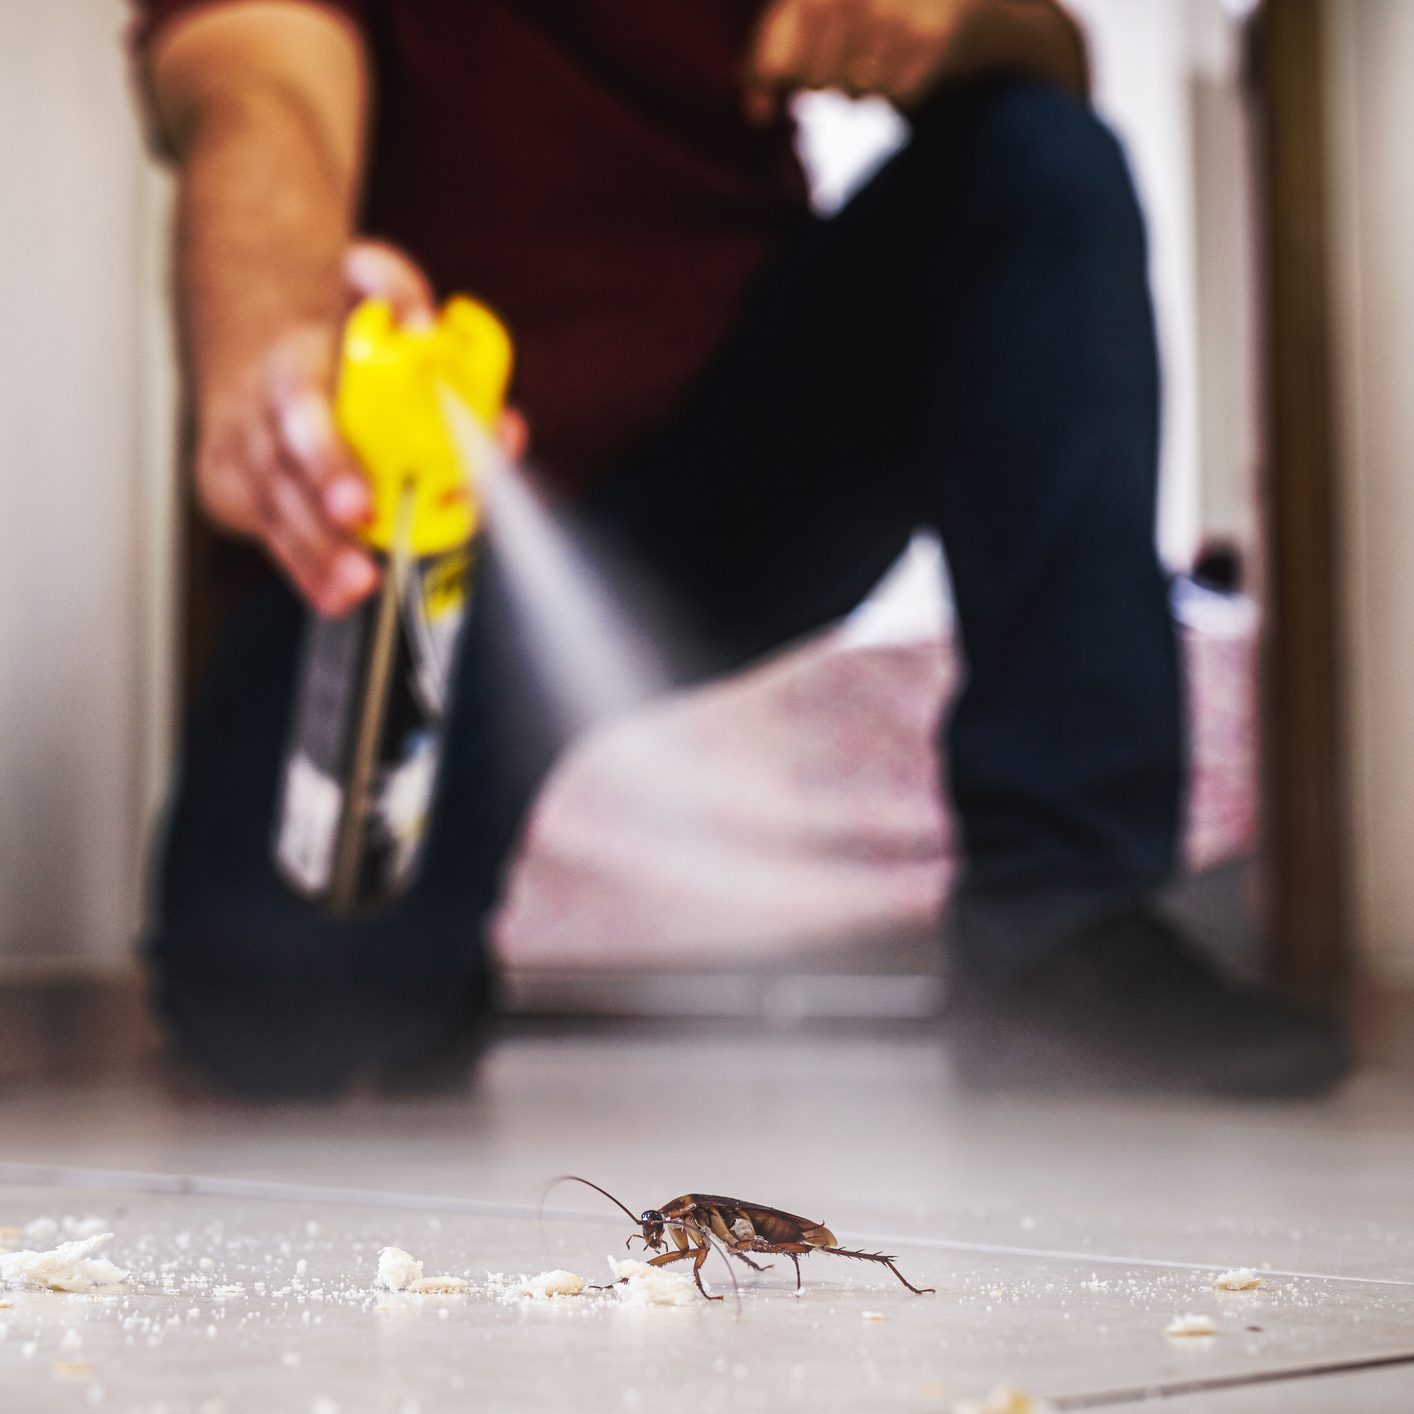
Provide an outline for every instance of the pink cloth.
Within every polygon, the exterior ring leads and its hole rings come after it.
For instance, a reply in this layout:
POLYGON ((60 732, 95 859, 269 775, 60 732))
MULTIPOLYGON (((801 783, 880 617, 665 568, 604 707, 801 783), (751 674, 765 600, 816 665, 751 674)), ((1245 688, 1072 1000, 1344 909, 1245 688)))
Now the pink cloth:
MULTIPOLYGON (((958 676, 952 642, 848 647, 838 635, 828 635, 741 677, 673 698, 606 728, 578 745, 555 772, 534 812, 494 933, 501 966, 522 970, 670 968, 754 962, 771 953, 800 956, 855 940, 922 928, 937 918, 957 868, 956 826, 939 793, 934 726, 958 676)), ((1186 638, 1193 754, 1186 858, 1195 870, 1251 852, 1256 836, 1255 632, 1212 634, 1189 629, 1186 638)))

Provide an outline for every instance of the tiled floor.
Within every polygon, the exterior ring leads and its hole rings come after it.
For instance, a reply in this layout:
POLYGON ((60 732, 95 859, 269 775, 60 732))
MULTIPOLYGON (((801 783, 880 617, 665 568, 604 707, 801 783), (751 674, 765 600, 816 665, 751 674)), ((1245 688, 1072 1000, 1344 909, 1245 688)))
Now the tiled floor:
MULTIPOLYGON (((1092 1102, 980 1104, 951 1092, 943 1059, 929 1041, 855 1036, 716 1036, 662 1030, 613 1037, 520 1037, 493 1054, 476 1093, 464 1099, 271 1111, 169 1098, 134 1085, 0 1096, 0 1228, 44 1217, 100 1215, 116 1234, 110 1254, 134 1274, 117 1294, 0 1292, 0 1409, 21 1413, 94 1409, 150 1414, 431 1414, 445 1410, 944 1410, 1006 1382, 1071 1408, 1243 1411, 1414 1410, 1414 1098, 1400 1078, 1368 1076, 1319 1106, 1227 1107, 1092 1102), (599 1280, 630 1229, 620 1213, 585 1189, 557 1189, 542 1230, 534 1208, 547 1176, 570 1170, 595 1179, 637 1211, 689 1189, 731 1193, 825 1220, 847 1244, 898 1252, 904 1273, 939 1292, 916 1298, 882 1272, 818 1254, 804 1261, 805 1297, 791 1295, 789 1271, 742 1277, 740 1301, 642 1310, 605 1295, 530 1304, 487 1286, 487 1275, 566 1267, 599 1280), (467 1295, 417 1296, 373 1291, 377 1249, 390 1243, 475 1284, 467 1295), (1233 1265, 1265 1268, 1264 1286, 1249 1294, 1215 1292, 1212 1274, 1233 1265), (1211 1316, 1213 1337, 1181 1340, 1162 1334, 1176 1312, 1211 1316)), ((712 1284, 731 1293, 719 1263, 712 1284)))

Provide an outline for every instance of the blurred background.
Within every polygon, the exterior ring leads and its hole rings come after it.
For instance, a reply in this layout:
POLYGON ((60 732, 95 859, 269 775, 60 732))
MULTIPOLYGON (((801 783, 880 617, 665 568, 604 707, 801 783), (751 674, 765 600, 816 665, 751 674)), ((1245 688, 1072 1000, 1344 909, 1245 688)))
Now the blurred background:
MULTIPOLYGON (((1414 488, 1404 466, 1414 435, 1414 276, 1405 255, 1412 220, 1414 5, 1401 0, 1074 0, 1090 34, 1099 105, 1123 137, 1148 215, 1165 376, 1161 541, 1188 639, 1194 759, 1188 855, 1196 874, 1177 900, 1216 948, 1281 977, 1296 995, 1358 1004, 1366 1049, 1393 1055, 1414 1016, 1414 879, 1402 852, 1414 829, 1414 488)), ((123 0, 0 0, 0 310, 0 470, 7 541, 0 570, 0 1078, 134 1061, 154 1048, 136 964, 148 849, 168 783, 188 669, 211 611, 208 588, 189 562, 168 283, 169 180, 146 153, 125 69, 123 0)), ((666 701, 579 744, 552 781, 536 813, 496 931, 513 1011, 740 1016, 788 1024, 812 1017, 928 1018, 942 1001, 933 929, 953 871, 950 825, 937 798, 931 730, 958 668, 936 545, 922 538, 851 621, 744 678, 666 701)), ((803 148, 821 209, 835 206, 903 135, 889 109, 820 95, 800 103, 803 148)))

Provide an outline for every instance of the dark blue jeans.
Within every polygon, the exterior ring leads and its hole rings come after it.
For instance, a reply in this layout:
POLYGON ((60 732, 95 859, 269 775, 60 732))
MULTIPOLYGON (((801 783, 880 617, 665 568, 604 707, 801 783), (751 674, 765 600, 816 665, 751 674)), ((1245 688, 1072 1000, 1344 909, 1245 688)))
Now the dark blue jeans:
MULTIPOLYGON (((682 683, 733 670, 842 616, 865 595, 920 526, 936 527, 946 548, 968 672, 942 734, 967 857, 954 940, 959 966, 987 973, 1025 964, 1081 920, 1152 891, 1173 870, 1182 772, 1179 668, 1164 579, 1155 552, 1157 377, 1143 225, 1119 145, 1087 108, 1044 86, 1006 82, 945 94, 917 118, 913 139, 836 218, 811 224, 760 288, 737 336, 672 423, 575 511, 594 543, 667 607, 672 675, 682 683)), ((559 744, 544 712, 534 663, 519 649, 498 565, 487 557, 465 640, 446 762, 422 877, 402 903, 377 919, 333 922, 288 896, 269 867, 270 830, 303 614, 284 588, 271 582, 238 613, 191 728, 167 837, 152 955, 164 1007, 185 1048, 231 1084, 335 1090, 364 1062, 409 1058, 463 1034, 489 986, 481 934, 520 821, 559 744)))

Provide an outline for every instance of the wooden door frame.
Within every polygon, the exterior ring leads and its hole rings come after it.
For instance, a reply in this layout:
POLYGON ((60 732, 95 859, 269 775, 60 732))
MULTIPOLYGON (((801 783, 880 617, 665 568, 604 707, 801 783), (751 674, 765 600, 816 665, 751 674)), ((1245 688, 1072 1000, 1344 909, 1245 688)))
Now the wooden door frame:
POLYGON ((1326 115, 1328 81, 1323 0, 1266 0, 1254 17, 1250 46, 1261 252, 1263 445, 1261 497, 1265 520, 1265 634, 1262 681, 1262 769, 1269 966, 1276 981, 1292 999, 1327 1010, 1347 1011, 1352 985, 1351 870, 1345 710, 1348 697, 1343 638, 1340 473, 1333 357, 1330 252, 1330 185, 1326 115))

